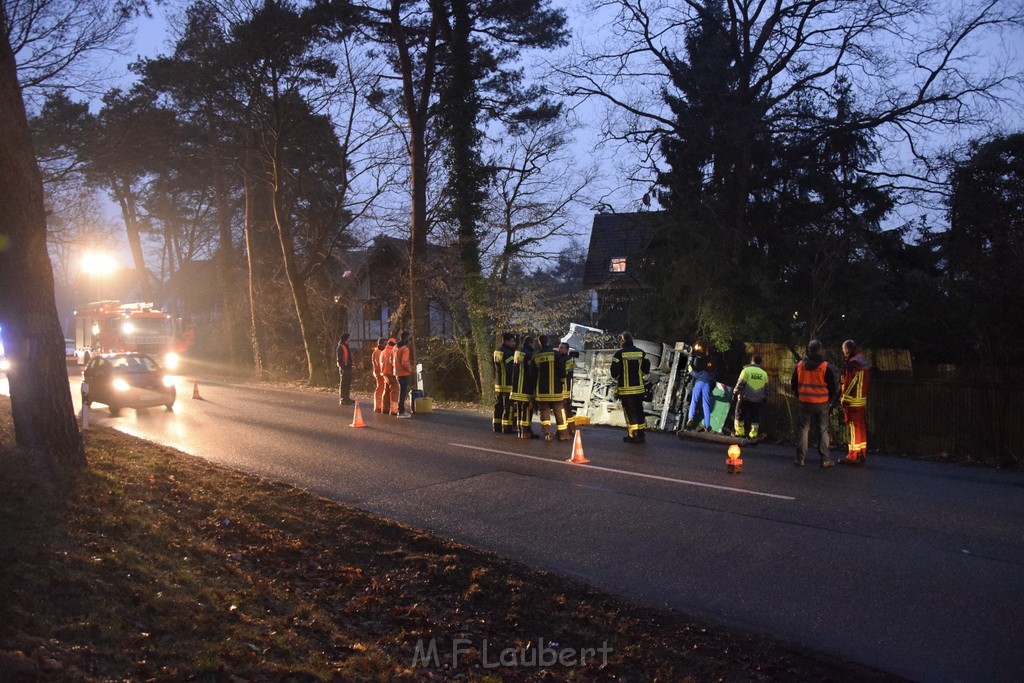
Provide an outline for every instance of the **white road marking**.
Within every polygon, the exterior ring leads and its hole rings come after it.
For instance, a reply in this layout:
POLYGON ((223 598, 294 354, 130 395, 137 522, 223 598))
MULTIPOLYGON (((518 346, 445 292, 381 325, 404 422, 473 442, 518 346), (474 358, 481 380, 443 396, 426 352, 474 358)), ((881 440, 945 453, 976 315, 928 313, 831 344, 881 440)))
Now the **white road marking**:
POLYGON ((552 464, 563 465, 656 480, 680 484, 745 494, 792 501, 795 497, 764 492, 679 479, 587 464, 577 464, 568 462, 564 460, 554 460, 547 458, 457 443, 449 443, 452 446, 493 453, 534 460, 552 464))

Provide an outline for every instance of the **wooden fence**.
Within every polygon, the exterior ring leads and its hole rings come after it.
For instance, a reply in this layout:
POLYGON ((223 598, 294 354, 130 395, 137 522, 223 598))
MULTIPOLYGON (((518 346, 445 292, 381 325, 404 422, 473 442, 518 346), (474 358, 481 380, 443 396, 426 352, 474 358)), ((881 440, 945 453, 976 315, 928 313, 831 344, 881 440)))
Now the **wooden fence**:
MULTIPOLYGON (((866 352, 873 365, 867 418, 869 450, 910 456, 981 462, 1016 468, 1024 467, 1024 386, 1020 373, 1013 370, 975 369, 963 376, 948 372, 945 377, 925 378, 915 377, 906 351, 879 350, 866 352)), ((798 429, 797 407, 790 388, 790 378, 796 361, 788 347, 771 344, 750 344, 747 352, 763 355, 772 383, 761 430, 773 441, 795 443, 798 429)), ((845 445, 847 438, 840 411, 833 412, 831 436, 833 445, 845 445)), ((837 368, 841 368, 841 358, 829 357, 837 368)))

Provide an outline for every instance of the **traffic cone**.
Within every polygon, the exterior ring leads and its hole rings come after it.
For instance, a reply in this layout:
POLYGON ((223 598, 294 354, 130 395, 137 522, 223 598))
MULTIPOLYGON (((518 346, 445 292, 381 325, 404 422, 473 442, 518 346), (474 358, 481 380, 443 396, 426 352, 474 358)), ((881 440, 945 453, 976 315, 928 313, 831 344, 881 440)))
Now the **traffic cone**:
POLYGON ((743 461, 740 457, 741 453, 740 447, 734 443, 728 449, 726 462, 727 466, 727 472, 731 474, 741 473, 743 461))
POLYGON ((194 385, 193 390, 192 399, 203 400, 199 392, 198 381, 194 381, 194 385))
POLYGON ((572 457, 566 461, 568 462, 578 464, 584 464, 590 462, 585 456, 584 454, 581 436, 581 431, 576 430, 573 446, 572 457))
POLYGON ((358 401, 355 402, 353 420, 350 426, 357 428, 367 427, 368 426, 363 420, 361 413, 360 406, 358 401))

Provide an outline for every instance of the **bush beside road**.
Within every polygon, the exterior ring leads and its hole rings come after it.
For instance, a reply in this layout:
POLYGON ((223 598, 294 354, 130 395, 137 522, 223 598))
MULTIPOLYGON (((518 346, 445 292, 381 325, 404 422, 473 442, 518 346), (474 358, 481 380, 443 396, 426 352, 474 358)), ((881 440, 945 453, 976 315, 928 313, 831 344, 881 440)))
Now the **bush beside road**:
POLYGON ((532 681, 749 680, 890 680, 887 675, 757 635, 734 631, 614 597, 569 579, 545 573, 332 502, 293 487, 234 472, 101 426, 85 432, 89 469, 58 493, 48 492, 33 479, 31 462, 13 446, 9 399, 0 396, 0 596, 0 680, 329 680, 360 681, 427 680, 532 681))

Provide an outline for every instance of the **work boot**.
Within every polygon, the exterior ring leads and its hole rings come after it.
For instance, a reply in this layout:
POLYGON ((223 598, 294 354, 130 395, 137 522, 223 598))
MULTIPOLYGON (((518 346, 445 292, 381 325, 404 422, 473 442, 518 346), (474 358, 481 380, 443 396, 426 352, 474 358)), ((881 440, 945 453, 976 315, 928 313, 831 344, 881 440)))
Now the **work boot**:
POLYGON ((558 441, 569 441, 570 437, 567 432, 567 430, 559 430, 557 434, 558 441))
POLYGON ((684 426, 684 431, 694 431, 698 424, 698 419, 692 419, 688 420, 684 426))
POLYGON ((644 443, 646 442, 645 433, 644 431, 640 431, 636 432, 635 437, 636 438, 638 443, 644 443))
POLYGON ((627 443, 641 443, 641 442, 637 437, 628 435, 624 437, 623 436, 623 441, 627 443))
POLYGON ((830 468, 835 466, 836 462, 830 459, 826 459, 821 461, 820 466, 822 468, 830 468))
POLYGON ((805 458, 802 456, 797 456, 795 460, 794 461, 794 465, 800 467, 804 467, 805 465, 805 458))

